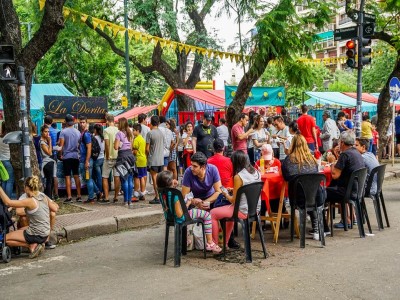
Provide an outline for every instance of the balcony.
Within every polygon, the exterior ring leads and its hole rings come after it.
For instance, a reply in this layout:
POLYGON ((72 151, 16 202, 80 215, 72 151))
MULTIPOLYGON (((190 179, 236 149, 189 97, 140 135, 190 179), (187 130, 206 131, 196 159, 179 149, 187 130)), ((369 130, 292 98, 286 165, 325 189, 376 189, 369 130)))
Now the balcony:
POLYGON ((340 20, 339 21, 339 25, 342 25, 347 23, 352 22, 352 19, 348 17, 346 17, 340 20))

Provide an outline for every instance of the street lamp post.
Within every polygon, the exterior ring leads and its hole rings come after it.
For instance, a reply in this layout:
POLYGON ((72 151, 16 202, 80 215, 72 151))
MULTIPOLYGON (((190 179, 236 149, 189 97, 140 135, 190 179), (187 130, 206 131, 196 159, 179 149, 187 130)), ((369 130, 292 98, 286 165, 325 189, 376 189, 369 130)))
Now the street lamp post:
POLYGON ((128 100, 128 107, 131 108, 132 104, 130 96, 130 76, 129 57, 129 45, 128 26, 127 6, 127 0, 124 0, 124 25, 126 30, 125 33, 125 57, 126 77, 126 96, 128 100))

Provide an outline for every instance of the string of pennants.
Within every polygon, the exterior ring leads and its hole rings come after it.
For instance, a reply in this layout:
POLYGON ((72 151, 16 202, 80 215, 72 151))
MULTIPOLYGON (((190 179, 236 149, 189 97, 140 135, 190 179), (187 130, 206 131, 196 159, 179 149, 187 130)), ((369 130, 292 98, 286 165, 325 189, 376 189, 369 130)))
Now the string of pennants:
MULTIPOLYGON (((175 50, 179 49, 179 52, 185 51, 186 55, 190 52, 196 53, 209 58, 230 59, 232 63, 235 60, 237 64, 241 58, 241 54, 221 51, 199 47, 165 39, 128 28, 128 29, 122 26, 90 16, 67 7, 63 7, 63 14, 66 19, 71 18, 74 22, 78 20, 85 23, 89 20, 93 26, 93 29, 99 29, 103 31, 107 29, 111 32, 114 37, 120 36, 124 37, 127 31, 129 40, 135 39, 135 41, 148 44, 153 44, 155 47, 158 43, 163 49, 169 48, 175 50)), ((316 65, 320 64, 329 65, 338 63, 342 64, 346 63, 346 57, 312 58, 299 58, 298 61, 307 64, 316 65)), ((40 10, 43 10, 45 5, 46 0, 39 0, 39 6, 40 10)), ((376 56, 380 53, 372 53, 372 56, 376 56)), ((247 60, 250 56, 245 56, 247 60)), ((272 60, 271 63, 275 63, 272 60)))

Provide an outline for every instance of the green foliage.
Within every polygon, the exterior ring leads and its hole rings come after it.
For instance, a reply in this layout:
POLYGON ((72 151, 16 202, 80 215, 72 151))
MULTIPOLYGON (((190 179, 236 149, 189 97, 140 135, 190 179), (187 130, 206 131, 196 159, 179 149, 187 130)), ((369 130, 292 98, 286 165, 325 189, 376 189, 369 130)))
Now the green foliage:
POLYGON ((328 90, 332 92, 354 92, 356 91, 357 79, 357 74, 355 70, 344 71, 342 70, 336 70, 333 77, 334 77, 334 81, 329 85, 328 90))
POLYGON ((373 48, 373 56, 371 66, 363 70, 363 91, 368 92, 380 92, 384 87, 389 77, 395 63, 397 55, 393 48, 386 43, 380 42, 373 48))

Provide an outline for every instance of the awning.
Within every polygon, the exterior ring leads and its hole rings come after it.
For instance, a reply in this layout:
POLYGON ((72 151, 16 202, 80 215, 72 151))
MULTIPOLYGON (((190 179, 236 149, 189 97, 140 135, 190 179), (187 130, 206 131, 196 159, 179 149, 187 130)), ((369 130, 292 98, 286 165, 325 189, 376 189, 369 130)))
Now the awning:
POLYGON ((219 108, 221 108, 225 106, 224 90, 201 90, 181 89, 177 89, 176 88, 175 93, 181 95, 185 95, 193 99, 212 106, 219 108))
MULTIPOLYGON (((343 93, 337 92, 306 92, 306 94, 312 98, 304 102, 308 105, 315 105, 315 103, 327 104, 340 106, 347 107, 355 107, 357 104, 357 100, 354 98, 347 95, 343 93)), ((367 108, 376 108, 376 102, 374 103, 363 101, 361 106, 367 108)))
POLYGON ((115 116, 114 120, 117 121, 121 118, 123 117, 129 120, 130 119, 132 119, 136 117, 140 114, 142 113, 146 114, 151 111, 157 108, 157 105, 150 105, 152 106, 136 107, 132 108, 132 109, 121 114, 117 116, 115 116))
MULTIPOLYGON (((368 102, 371 103, 375 103, 375 105, 378 101, 378 99, 372 95, 368 93, 362 93, 362 101, 368 102)), ((357 99, 357 93, 350 93, 346 92, 342 94, 344 94, 351 97, 355 99, 357 99)))

